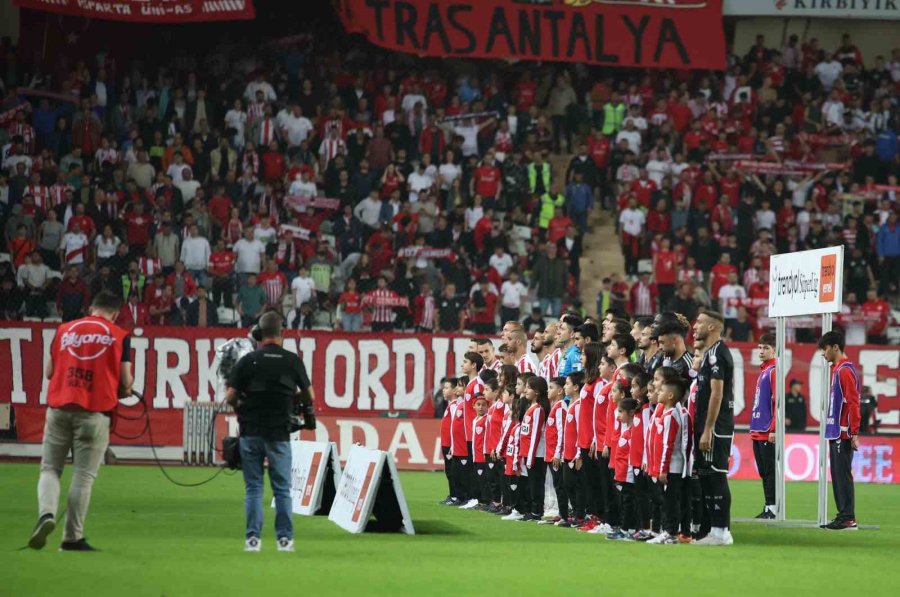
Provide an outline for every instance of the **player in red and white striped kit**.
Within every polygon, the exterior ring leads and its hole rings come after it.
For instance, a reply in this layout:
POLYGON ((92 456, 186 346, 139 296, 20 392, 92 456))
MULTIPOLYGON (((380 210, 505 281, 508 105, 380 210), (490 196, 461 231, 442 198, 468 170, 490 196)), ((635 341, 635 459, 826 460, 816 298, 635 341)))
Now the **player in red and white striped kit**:
POLYGON ((564 424, 566 418, 567 406, 564 400, 565 394, 564 387, 566 383, 565 378, 557 377, 550 381, 548 391, 550 406, 545 428, 545 450, 544 459, 546 466, 549 466, 559 509, 559 515, 547 521, 542 521, 538 524, 555 524, 568 518, 568 497, 564 486, 562 457, 564 424))
POLYGON ((526 501, 527 513, 523 513, 525 521, 540 521, 543 517, 544 494, 546 466, 543 457, 545 451, 544 428, 546 417, 550 410, 547 381, 535 376, 528 379, 525 394, 526 400, 529 406, 523 417, 520 429, 520 442, 519 447, 521 464, 527 471, 529 492, 526 501))
POLYGON ((678 544, 677 534, 681 516, 681 507, 682 485, 684 481, 686 461, 686 448, 688 431, 679 403, 684 393, 683 381, 678 376, 671 376, 659 385, 658 394, 659 403, 663 406, 661 414, 654 417, 655 432, 653 439, 652 457, 648 466, 649 475, 665 488, 665 510, 663 518, 663 532, 647 543, 660 544, 678 544))

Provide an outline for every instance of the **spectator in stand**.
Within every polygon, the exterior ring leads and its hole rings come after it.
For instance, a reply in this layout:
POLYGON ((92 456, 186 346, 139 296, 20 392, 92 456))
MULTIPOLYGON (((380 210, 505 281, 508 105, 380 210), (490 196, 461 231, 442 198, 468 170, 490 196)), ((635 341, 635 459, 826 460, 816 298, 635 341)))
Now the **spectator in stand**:
POLYGON ((197 290, 197 297, 185 309, 185 324, 192 327, 213 327, 218 326, 218 315, 216 305, 208 300, 206 288, 200 285, 197 290))
POLYGON ((879 291, 883 294, 896 294, 900 288, 900 238, 900 226, 898 226, 898 214, 895 210, 889 215, 885 224, 880 227, 876 237, 876 252, 878 259, 878 265, 880 284, 879 291))
POLYGON ((657 304, 659 293, 657 286, 651 279, 651 274, 648 272, 642 272, 638 281, 632 285, 629 296, 629 313, 634 316, 651 317, 658 312, 658 308, 657 304))
POLYGON ((195 224, 189 228, 189 236, 185 238, 181 248, 180 260, 184 263, 185 267, 191 275, 200 286, 207 286, 207 270, 209 266, 211 254, 210 246, 208 240, 200 235, 198 226, 195 224))
POLYGON ((861 307, 861 313, 865 317, 867 328, 867 342, 875 344, 887 344, 887 339, 886 332, 891 317, 890 310, 890 306, 886 301, 879 297, 877 290, 870 288, 866 294, 866 300, 861 307))
POLYGON ((57 287, 56 303, 57 311, 64 322, 80 318, 85 315, 91 300, 88 287, 80 277, 81 271, 79 267, 73 265, 68 268, 66 275, 57 287))
POLYGON ((558 256, 558 247, 554 244, 546 244, 542 255, 539 256, 532 272, 532 279, 530 287, 533 289, 537 288, 537 296, 543 314, 553 317, 559 317, 561 313, 562 298, 566 292, 567 284, 567 265, 558 256))
POLYGON ((254 230, 251 226, 244 227, 244 236, 234 244, 233 251, 236 257, 235 266, 235 271, 238 276, 238 286, 242 288, 248 279, 250 274, 258 275, 260 273, 265 252, 265 247, 262 242, 254 238, 254 230))
POLYGON ((149 310, 141 301, 140 295, 136 290, 128 296, 127 302, 123 303, 115 323, 120 327, 130 332, 137 328, 142 328, 150 324, 150 314, 149 310))
POLYGON ((250 271, 247 275, 245 283, 240 286, 237 295, 237 305, 241 318, 242 327, 251 327, 261 313, 263 307, 266 301, 266 296, 264 291, 261 287, 257 285, 257 274, 250 271))
POLYGON ((349 278, 344 290, 340 295, 337 302, 338 306, 341 310, 341 329, 346 332, 356 332, 361 330, 362 326, 362 297, 357 290, 357 283, 355 278, 349 278))

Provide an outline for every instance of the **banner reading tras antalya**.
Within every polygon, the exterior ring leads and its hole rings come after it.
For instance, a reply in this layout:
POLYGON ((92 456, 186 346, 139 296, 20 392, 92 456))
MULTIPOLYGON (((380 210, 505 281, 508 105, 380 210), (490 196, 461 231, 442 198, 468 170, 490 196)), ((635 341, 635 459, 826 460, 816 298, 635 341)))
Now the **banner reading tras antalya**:
POLYGON ((253 0, 14 0, 14 4, 21 8, 108 20, 153 23, 180 23, 227 20, 243 20, 256 18, 253 0))
MULTIPOLYGON (((300 354, 310 375, 317 395, 316 408, 318 415, 353 418, 395 415, 416 418, 431 418, 434 413, 432 398, 441 378, 459 371, 469 338, 419 334, 345 334, 325 332, 306 332, 300 337, 290 331, 284 347, 300 354)), ((132 336, 131 345, 136 389, 146 397, 153 427, 154 438, 159 445, 180 446, 182 442, 182 408, 186 400, 208 401, 215 398, 218 384, 214 348, 242 331, 224 328, 206 329, 147 327, 132 336)), ((13 404, 18 441, 37 442, 41 439, 47 396, 47 382, 43 375, 51 341, 56 329, 54 325, 5 322, 0 327, 0 402, 13 404)), ((860 365, 863 385, 869 386, 878 400, 877 417, 883 431, 900 431, 900 400, 897 389, 900 372, 900 351, 891 346, 847 346, 849 358, 860 365)), ((816 426, 823 361, 812 344, 789 344, 786 351, 786 376, 803 382, 810 426, 816 426)), ((730 346, 735 366, 735 411, 737 424, 748 424, 759 365, 754 345, 743 343, 730 346)), ((121 436, 141 435, 144 421, 119 419, 116 426, 121 436)), ((143 410, 132 399, 121 414, 130 418, 138 417, 143 410)), ((129 441, 114 437, 113 443, 148 444, 146 436, 129 441)))
POLYGON ((615 66, 722 70, 725 66, 725 45, 722 18, 722 0, 548 0, 544 2, 524 2, 513 0, 340 0, 334 4, 348 32, 361 34, 376 45, 421 56, 559 61, 615 66))

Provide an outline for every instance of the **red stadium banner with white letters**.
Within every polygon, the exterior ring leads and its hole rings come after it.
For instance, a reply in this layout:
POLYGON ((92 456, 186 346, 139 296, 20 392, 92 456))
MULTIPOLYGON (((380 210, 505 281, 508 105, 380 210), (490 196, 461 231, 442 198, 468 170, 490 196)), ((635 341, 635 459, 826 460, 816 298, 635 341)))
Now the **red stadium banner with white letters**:
POLYGON ((348 32, 362 34, 375 45, 420 56, 560 61, 625 67, 724 70, 726 57, 721 0, 548 0, 544 2, 525 2, 510 0, 337 0, 334 4, 348 32))
MULTIPOLYGON (((435 416, 432 399, 442 377, 459 372, 469 337, 420 334, 346 334, 327 332, 289 332, 284 347, 301 355, 316 391, 316 409, 319 416, 354 417, 403 417, 423 420, 435 416)), ((182 406, 186 400, 215 400, 218 382, 214 364, 214 348, 242 331, 228 328, 180 328, 148 327, 131 336, 134 388, 145 396, 153 425, 154 439, 158 445, 180 446, 182 439, 182 406)), ((0 401, 13 405, 18 441, 40 442, 47 399, 47 382, 42 374, 56 328, 52 325, 4 321, 0 331, 0 401)), ((897 389, 900 378, 900 351, 890 346, 847 346, 848 358, 860 365, 863 386, 869 386, 878 400, 877 414, 881 432, 900 433, 900 400, 897 389)), ((808 425, 815 428, 819 411, 820 377, 824 363, 813 345, 793 344, 786 347, 787 380, 798 379, 803 383, 803 394, 807 399, 808 425)), ((731 346, 735 367, 735 417, 738 425, 747 425, 759 366, 754 345, 740 342, 731 346)), ((116 424, 120 436, 140 435, 144 422, 119 419, 116 424)), ((120 409, 125 417, 134 418, 141 414, 141 407, 132 402, 120 409)), ((114 437, 114 443, 148 444, 146 436, 129 441, 114 437)))
POLYGON ((243 20, 256 18, 253 0, 14 0, 14 4, 21 8, 85 17, 109 20, 150 23, 179 23, 230 20, 243 20))

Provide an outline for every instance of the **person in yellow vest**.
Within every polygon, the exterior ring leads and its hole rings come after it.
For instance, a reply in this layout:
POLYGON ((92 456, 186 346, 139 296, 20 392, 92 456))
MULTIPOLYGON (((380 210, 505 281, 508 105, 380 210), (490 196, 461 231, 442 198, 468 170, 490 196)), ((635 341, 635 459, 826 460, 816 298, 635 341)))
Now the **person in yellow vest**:
POLYGON ((546 231, 549 225, 550 220, 554 217, 555 210, 557 207, 565 209, 565 196, 559 191, 559 187, 557 183, 551 183, 549 191, 541 196, 539 218, 538 224, 542 231, 546 231))
POLYGON ((549 190, 551 179, 551 166, 540 152, 535 152, 533 161, 528 165, 527 170, 529 185, 529 190, 532 194, 543 195, 549 190))
POLYGON ((624 120, 626 112, 626 108, 625 104, 621 99, 621 95, 617 92, 613 92, 610 101, 605 104, 603 108, 603 119, 602 134, 608 136, 614 136, 620 129, 624 120))

